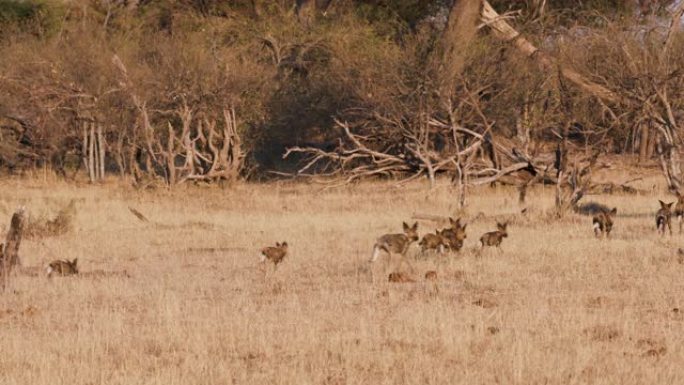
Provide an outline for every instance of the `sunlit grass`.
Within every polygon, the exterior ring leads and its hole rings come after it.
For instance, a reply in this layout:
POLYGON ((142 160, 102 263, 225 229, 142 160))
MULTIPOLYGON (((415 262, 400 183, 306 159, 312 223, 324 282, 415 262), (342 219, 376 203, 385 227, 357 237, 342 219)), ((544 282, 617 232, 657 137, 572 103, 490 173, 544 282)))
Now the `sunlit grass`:
MULTIPOLYGON (((25 204, 31 213, 52 215, 72 199, 78 201, 74 232, 65 235, 24 240, 21 251, 25 267, 43 267, 54 258, 78 258, 81 271, 127 272, 130 276, 88 276, 50 279, 19 274, 13 279, 11 291, 0 297, 0 384, 253 384, 542 383, 683 383, 683 268, 675 254, 684 236, 668 237, 656 236, 653 214, 667 194, 636 196, 592 196, 585 198, 619 208, 611 240, 597 240, 593 235, 590 217, 569 214, 561 220, 553 219, 553 188, 537 188, 528 195, 529 214, 521 217, 515 189, 497 188, 472 191, 464 218, 468 223, 468 237, 461 253, 446 257, 419 254, 415 244, 409 253, 417 283, 393 284, 386 282, 384 259, 368 267, 373 242, 381 234, 401 231, 401 221, 412 221, 412 214, 457 215, 455 192, 444 186, 429 193, 422 184, 396 188, 382 182, 322 192, 318 186, 284 184, 240 185, 228 190, 194 188, 140 193, 120 186, 82 187, 26 182, 5 182, 0 207, 5 228, 16 205, 25 204), (496 218, 512 218, 501 252, 486 250, 478 257, 478 239, 484 232, 494 230, 496 218), (290 252, 278 269, 259 263, 259 248, 287 240, 290 252), (436 284, 422 280, 427 270, 438 271, 436 284), (138 220, 127 208, 132 206, 150 219, 149 223, 138 220)), ((421 235, 436 228, 433 222, 419 221, 421 235)))

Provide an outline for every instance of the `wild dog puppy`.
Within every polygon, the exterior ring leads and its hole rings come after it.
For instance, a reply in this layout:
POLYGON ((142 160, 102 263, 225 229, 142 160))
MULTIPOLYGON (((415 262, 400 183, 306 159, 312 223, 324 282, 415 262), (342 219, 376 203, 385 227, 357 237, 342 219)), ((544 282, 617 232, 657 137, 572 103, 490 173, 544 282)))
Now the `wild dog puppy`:
POLYGON ((460 251, 463 245, 464 241, 467 237, 466 232, 466 228, 467 224, 460 225, 460 218, 455 220, 450 217, 449 219, 452 226, 441 231, 442 235, 446 240, 446 248, 451 251, 460 251))
POLYGON ((679 224, 679 233, 681 234, 682 232, 682 228, 684 224, 684 197, 681 193, 677 192, 677 202, 674 208, 673 214, 676 216, 679 224))
POLYGON ((419 244, 421 247, 421 253, 424 253, 428 250, 438 250, 439 254, 444 253, 445 247, 447 247, 448 240, 442 235, 442 231, 437 230, 435 234, 431 233, 425 234, 423 238, 420 240, 419 244))
POLYGON ((411 283, 416 281, 412 278, 407 274, 403 272, 393 272, 389 274, 388 279, 389 282, 398 283, 411 283))
POLYGON ((424 277, 426 281, 433 281, 437 280, 437 272, 433 270, 430 270, 425 273, 424 277))
POLYGON ((666 226, 669 231, 670 235, 672 235, 671 223, 672 211, 672 207, 675 202, 667 203, 662 202, 664 201, 659 200, 661 207, 656 214, 656 222, 657 230, 661 235, 665 235, 666 226))
POLYGON ((269 259, 277 267, 278 264, 282 262, 288 251, 288 246, 287 242, 280 243, 276 242, 276 246, 274 247, 271 246, 262 248, 261 252, 260 260, 262 263, 269 259))
POLYGON ((370 261, 371 263, 376 261, 382 250, 388 254, 388 259, 387 268, 391 264, 392 254, 400 254, 399 268, 403 262, 406 262, 413 271, 414 269, 406 257, 406 253, 412 243, 418 241, 419 237, 417 232, 418 226, 417 222, 410 226, 404 222, 403 225, 404 234, 385 234, 378 238, 374 244, 373 251, 370 261))
POLYGON ((617 208, 613 208, 612 210, 601 209, 601 211, 594 216, 592 221, 593 223, 593 227, 596 237, 600 237, 604 234, 608 238, 613 226, 613 218, 617 212, 617 208))
POLYGON ((77 259, 73 259, 73 261, 65 260, 56 260, 49 263, 46 269, 47 277, 50 278, 55 274, 62 276, 75 275, 79 273, 77 263, 77 259))
POLYGON ((481 248, 483 248, 486 246, 494 246, 500 249, 500 246, 504 238, 508 237, 507 228, 508 222, 501 223, 497 222, 497 229, 498 230, 486 233, 480 238, 481 248))

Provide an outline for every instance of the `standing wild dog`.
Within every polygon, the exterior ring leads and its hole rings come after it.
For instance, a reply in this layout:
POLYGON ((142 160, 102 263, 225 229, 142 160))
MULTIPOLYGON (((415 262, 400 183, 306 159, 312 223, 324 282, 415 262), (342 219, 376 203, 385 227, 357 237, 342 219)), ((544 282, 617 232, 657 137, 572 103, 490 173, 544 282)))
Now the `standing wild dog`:
POLYGON ((676 216, 679 224, 679 232, 681 235, 682 231, 682 227, 684 224, 683 219, 684 221, 684 197, 681 193, 677 192, 677 198, 678 196, 677 202, 675 206, 673 214, 676 216))
POLYGON ((661 207, 656 214, 656 221, 657 231, 661 233, 661 235, 665 235, 666 226, 669 230, 670 235, 672 235, 671 222, 672 211, 672 207, 675 202, 667 203, 667 204, 660 200, 659 201, 661 207))
POLYGON ((375 261, 379 255, 381 251, 385 251, 388 255, 388 260, 387 267, 391 265, 392 254, 400 254, 399 268, 403 262, 406 262, 413 271, 413 267, 408 260, 405 255, 412 243, 418 241, 419 237, 417 232, 418 226, 417 222, 412 226, 410 226, 404 222, 403 225, 404 234, 386 234, 377 239, 374 245, 372 256, 370 260, 371 263, 375 261))
POLYGON ((428 250, 437 250, 440 254, 444 253, 445 247, 449 246, 448 245, 448 239, 443 236, 443 231, 437 230, 435 234, 431 233, 425 234, 418 244, 421 246, 421 253, 424 253, 428 250))
POLYGON ((593 227, 596 237, 599 237, 604 234, 608 238, 613 226, 613 218, 617 212, 617 208, 613 208, 612 210, 602 209, 593 218, 593 227))
POLYGON ((466 228, 467 224, 460 225, 460 218, 455 220, 450 217, 449 219, 452 227, 442 230, 442 235, 447 241, 446 246, 448 250, 453 251, 460 251, 463 245, 464 241, 467 237, 466 232, 466 228))
POLYGON ((497 222, 497 229, 498 230, 486 233, 480 238, 481 248, 483 248, 486 246, 495 246, 500 249, 500 246, 504 238, 508 237, 507 228, 508 222, 501 223, 497 222))
POLYGON ((46 269, 48 279, 51 278, 53 274, 57 274, 63 276, 71 275, 75 275, 79 273, 77 263, 77 258, 72 261, 66 260, 56 260, 49 263, 46 269))
POLYGON ((267 259, 274 263, 275 268, 281 262, 282 262, 288 251, 288 246, 287 242, 280 243, 276 242, 276 246, 274 247, 271 246, 262 248, 261 253, 260 260, 263 264, 267 259))

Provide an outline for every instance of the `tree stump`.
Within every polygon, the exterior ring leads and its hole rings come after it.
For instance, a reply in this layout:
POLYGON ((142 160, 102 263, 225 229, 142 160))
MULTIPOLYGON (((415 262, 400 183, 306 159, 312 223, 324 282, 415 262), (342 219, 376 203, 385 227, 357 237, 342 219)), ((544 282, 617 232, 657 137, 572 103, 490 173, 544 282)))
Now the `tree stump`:
POLYGON ((9 279, 12 268, 17 265, 21 266, 21 261, 18 253, 26 221, 25 218, 25 207, 20 207, 13 215, 11 221, 10 228, 7 234, 6 240, 0 249, 0 279, 2 284, 3 292, 9 285, 9 279))

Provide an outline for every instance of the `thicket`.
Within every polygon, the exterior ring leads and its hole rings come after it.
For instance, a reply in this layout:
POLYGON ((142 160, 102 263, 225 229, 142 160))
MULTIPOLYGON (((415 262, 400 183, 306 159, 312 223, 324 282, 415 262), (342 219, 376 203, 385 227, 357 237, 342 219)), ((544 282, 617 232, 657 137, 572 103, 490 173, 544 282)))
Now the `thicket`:
MULTIPOLYGON (((448 120, 450 113, 462 126, 506 138, 514 137, 525 124, 536 139, 552 138, 568 126, 577 143, 602 144, 616 152, 634 152, 650 140, 639 112, 666 85, 674 119, 683 119, 681 84, 684 50, 678 37, 668 58, 657 56, 662 43, 663 26, 658 16, 667 10, 660 3, 628 1, 551 2, 541 13, 538 1, 491 2, 506 17, 533 42, 584 75, 632 98, 621 110, 598 103, 594 97, 560 81, 556 71, 543 71, 508 44, 494 39, 481 28, 475 42, 458 54, 464 65, 455 78, 445 79, 441 73, 452 57, 440 53, 440 40, 447 23, 452 2, 408 0, 364 1, 190 1, 105 0, 74 3, 55 0, 0 0, 0 168, 11 173, 43 166, 69 178, 85 168, 93 181, 107 174, 131 175, 141 186, 159 179, 170 185, 190 180, 232 180, 238 178, 261 178, 298 169, 305 156, 281 158, 289 146, 335 149, 344 133, 337 121, 349 122, 383 151, 399 154, 406 128, 418 126, 432 118, 448 120)), ((428 135, 431 146, 441 151, 440 138, 428 135)))

